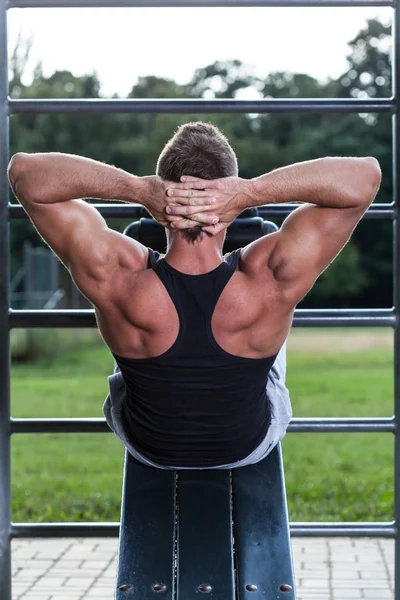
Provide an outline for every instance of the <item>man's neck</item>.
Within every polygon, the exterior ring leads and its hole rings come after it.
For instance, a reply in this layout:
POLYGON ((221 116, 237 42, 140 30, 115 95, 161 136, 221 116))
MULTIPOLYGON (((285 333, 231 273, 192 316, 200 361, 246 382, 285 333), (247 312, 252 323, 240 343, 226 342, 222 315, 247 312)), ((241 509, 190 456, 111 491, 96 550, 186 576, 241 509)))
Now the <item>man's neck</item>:
POLYGON ((182 235, 169 233, 166 257, 166 262, 179 271, 193 275, 206 273, 218 267, 222 261, 222 248, 224 235, 218 235, 214 237, 204 235, 201 239, 194 242, 186 240, 182 235))

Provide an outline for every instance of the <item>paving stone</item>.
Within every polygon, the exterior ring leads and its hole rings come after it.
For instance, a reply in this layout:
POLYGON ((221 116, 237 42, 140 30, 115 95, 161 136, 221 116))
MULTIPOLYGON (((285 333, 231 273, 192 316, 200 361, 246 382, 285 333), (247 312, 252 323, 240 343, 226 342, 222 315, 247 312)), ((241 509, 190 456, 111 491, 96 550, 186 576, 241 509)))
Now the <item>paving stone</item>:
POLYGON ((34 581, 42 576, 43 576, 47 569, 40 568, 36 569, 33 565, 31 568, 26 568, 22 569, 18 572, 17 579, 20 580, 25 580, 34 581))
POLYGON ((80 567, 83 570, 89 571, 93 570, 98 571, 104 571, 108 565, 110 560, 106 561, 102 559, 97 561, 91 560, 87 560, 83 561, 80 567))
POLYGON ((66 579, 63 583, 63 587, 67 588, 74 587, 88 587, 94 584, 96 580, 96 577, 82 577, 76 578, 72 576, 70 578, 66 579))
POLYGON ((314 579, 311 576, 307 578, 302 578, 302 586, 309 589, 313 589, 317 588, 322 590, 329 587, 329 581, 326 580, 314 579))
MULTIPOLYGON (((333 591, 332 600, 343 600, 356 599, 363 598, 362 589, 340 590, 333 589, 333 591)), ((378 598, 374 599, 378 600, 378 598)))
POLYGON ((35 587, 45 588, 47 589, 57 587, 57 588, 63 586, 66 580, 66 577, 54 577, 50 575, 46 574, 47 575, 43 577, 38 580, 34 583, 35 587))
POLYGON ((305 588, 301 587, 299 591, 297 592, 302 594, 306 600, 318 598, 320 600, 331 600, 331 595, 329 591, 324 592, 320 590, 311 589, 309 588, 305 588))
POLYGON ((376 600, 393 600, 394 596, 392 591, 388 590, 380 589, 374 589, 364 590, 364 598, 376 600))
MULTIPOLYGON (((51 596, 40 594, 39 595, 36 593, 28 593, 23 596, 23 600, 51 600, 51 596)), ((22 596, 21 599, 22 600, 22 596)))
POLYGON ((24 592, 27 592, 31 586, 31 583, 29 582, 19 583, 13 582, 13 592, 18 595, 20 595, 24 592))

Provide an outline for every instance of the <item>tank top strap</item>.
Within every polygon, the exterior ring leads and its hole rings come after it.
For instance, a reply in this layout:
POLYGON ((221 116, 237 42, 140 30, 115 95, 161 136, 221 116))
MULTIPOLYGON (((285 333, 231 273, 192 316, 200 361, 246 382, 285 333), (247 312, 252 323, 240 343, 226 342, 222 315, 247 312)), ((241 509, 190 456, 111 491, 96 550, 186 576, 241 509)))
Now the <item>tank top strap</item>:
POLYGON ((224 255, 224 260, 227 264, 231 272, 231 276, 236 270, 239 262, 240 255, 240 252, 242 248, 239 248, 229 253, 224 255))
POLYGON ((224 289, 237 268, 239 260, 239 255, 241 248, 224 255, 223 260, 224 260, 222 270, 214 285, 215 285, 215 302, 212 311, 212 313, 218 300, 224 289))
POLYGON ((175 305, 177 304, 175 296, 173 282, 170 271, 164 266, 166 264, 163 255, 159 252, 149 248, 148 268, 152 268, 159 278, 164 285, 172 299, 175 305))
POLYGON ((148 249, 148 253, 149 251, 148 258, 148 262, 147 266, 148 268, 152 268, 154 269, 156 267, 157 261, 161 255, 158 251, 154 251, 153 249, 149 248, 148 249))

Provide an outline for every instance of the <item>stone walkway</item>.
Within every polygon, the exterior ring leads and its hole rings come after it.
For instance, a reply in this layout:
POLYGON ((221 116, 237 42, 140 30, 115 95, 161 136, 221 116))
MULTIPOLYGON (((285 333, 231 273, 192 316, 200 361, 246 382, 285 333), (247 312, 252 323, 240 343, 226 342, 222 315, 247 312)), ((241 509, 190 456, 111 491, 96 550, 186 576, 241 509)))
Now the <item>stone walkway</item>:
MULTIPOLYGON (((81 600, 85 599, 113 600, 117 560, 117 539, 61 539, 47 540, 37 539, 33 540, 14 540, 13 545, 13 600, 81 600)), ((348 600, 352 599, 393 600, 394 541, 385 539, 311 538, 294 538, 292 542, 297 586, 297 600, 348 600)))

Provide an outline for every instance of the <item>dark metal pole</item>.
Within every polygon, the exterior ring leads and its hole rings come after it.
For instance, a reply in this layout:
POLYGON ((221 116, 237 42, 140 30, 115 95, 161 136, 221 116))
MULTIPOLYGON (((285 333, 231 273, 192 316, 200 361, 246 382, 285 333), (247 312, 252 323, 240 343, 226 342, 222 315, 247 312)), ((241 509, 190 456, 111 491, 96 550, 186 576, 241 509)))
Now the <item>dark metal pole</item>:
POLYGON ((397 535, 397 527, 392 523, 350 523, 343 522, 333 523, 320 522, 322 523, 290 523, 291 537, 379 537, 392 538, 397 535))
POLYGON ((25 538, 32 537, 36 538, 89 537, 118 537, 119 533, 119 523, 106 522, 96 523, 13 523, 11 533, 11 538, 25 538))
MULTIPOLYGON (((396 313, 396 322, 394 330, 394 410, 396 425, 400 417, 400 325, 399 320, 400 298, 400 222, 397 212, 393 227, 393 277, 394 305, 396 313)), ((395 559, 394 572, 395 600, 400 600, 400 540, 398 528, 400 521, 400 435, 396 426, 394 441, 394 501, 396 532, 395 541, 395 559)), ((394 21, 392 29, 393 41, 392 70, 393 84, 393 93, 398 103, 400 95, 400 1, 396 0, 393 17, 394 21)), ((393 195, 397 210, 400 205, 399 198, 399 188, 398 179, 400 175, 400 148, 398 122, 398 106, 392 118, 393 127, 392 134, 393 156, 393 195)))
MULTIPOLYGON (((380 433, 385 432, 394 433, 396 425, 394 419, 390 418, 293 418, 288 428, 288 432, 303 433, 318 433, 327 432, 336 433, 351 432, 356 433, 367 432, 380 433)), ((107 433, 111 432, 104 418, 20 418, 11 420, 11 434, 86 433, 107 433)))
MULTIPOLYGON (((394 327, 395 323, 394 309, 296 309, 293 322, 293 326, 300 327, 394 327)), ((10 328, 87 328, 96 327, 96 323, 94 310, 88 309, 16 310, 9 309, 9 320, 10 328)))
MULTIPOLYGON (((28 433, 39 434, 60 433, 64 434, 71 433, 111 433, 109 426, 104 418, 49 418, 41 419, 34 418, 30 419, 11 419, 11 434, 24 434, 28 433)), ((387 426, 386 431, 391 427, 390 419, 388 423, 382 424, 387 426)))
MULTIPOLYGON (((73 537, 116 537, 119 533, 119 523, 105 522, 103 523, 14 523, 11 532, 12 538, 25 538, 29 537, 36 538, 73 537)), ((299 522, 290 524, 291 537, 377 537, 394 538, 397 532, 395 524, 388 522, 376 522, 364 523, 350 522, 332 523, 326 522, 306 523, 299 522)))
POLYGON ((33 114, 42 113, 125 113, 189 114, 208 113, 214 114, 223 113, 241 113, 322 112, 345 113, 354 112, 358 113, 375 112, 393 112, 395 108, 394 101, 390 98, 358 100, 351 99, 265 99, 250 101, 245 100, 227 99, 208 100, 202 99, 130 99, 10 99, 9 108, 10 114, 29 113, 33 114))
POLYGON ((394 433, 396 425, 393 418, 361 418, 347 417, 345 418, 337 417, 335 418, 293 418, 288 427, 288 432, 303 433, 346 433, 353 432, 351 433, 371 432, 376 433, 389 432, 394 433))
POLYGON ((5 600, 11 600, 11 545, 10 528, 11 518, 10 419, 10 371, 8 314, 9 302, 9 242, 8 199, 9 189, 6 175, 9 150, 9 134, 8 127, 9 123, 7 106, 8 88, 7 31, 7 17, 5 0, 0 0, 0 599, 5 600))
MULTIPOLYGON (((135 204, 92 204, 104 218, 124 218, 139 219, 145 216, 146 212, 142 205, 135 204)), ((259 208, 259 215, 265 219, 270 219, 274 218, 283 219, 299 206, 299 204, 283 204, 279 205, 270 205, 259 208)), ((373 204, 364 215, 363 219, 393 219, 395 209, 392 204, 381 203, 383 204, 373 204)), ((26 212, 20 204, 9 204, 9 215, 10 219, 27 219, 28 217, 26 212)))

